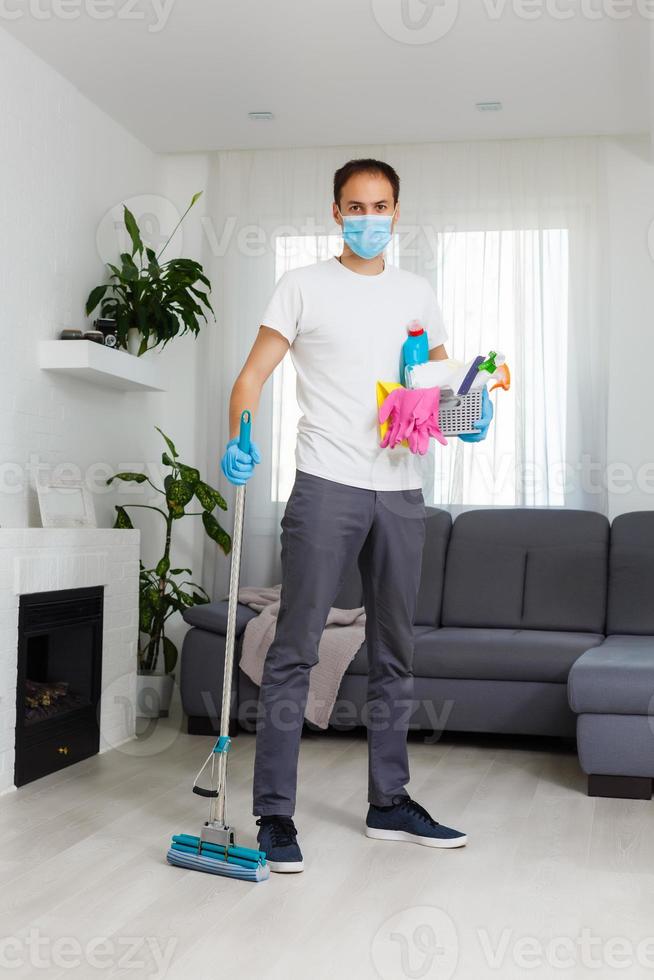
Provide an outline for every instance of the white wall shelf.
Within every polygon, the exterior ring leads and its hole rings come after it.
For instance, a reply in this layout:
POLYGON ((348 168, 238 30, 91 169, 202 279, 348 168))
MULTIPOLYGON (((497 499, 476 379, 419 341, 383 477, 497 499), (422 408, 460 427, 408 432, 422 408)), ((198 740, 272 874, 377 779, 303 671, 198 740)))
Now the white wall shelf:
POLYGON ((39 342, 39 364, 42 369, 66 374, 84 381, 124 391, 165 391, 162 377, 161 366, 147 355, 140 357, 87 340, 51 340, 39 342))

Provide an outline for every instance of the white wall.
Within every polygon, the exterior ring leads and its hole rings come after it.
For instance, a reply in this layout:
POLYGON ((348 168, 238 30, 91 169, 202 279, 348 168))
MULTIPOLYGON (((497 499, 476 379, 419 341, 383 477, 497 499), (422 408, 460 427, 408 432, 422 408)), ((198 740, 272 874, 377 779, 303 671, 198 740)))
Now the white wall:
MULTIPOLYGON (((4 132, 0 160, 0 202, 3 233, 0 242, 1 321, 0 338, 0 420, 2 436, 0 459, 5 465, 0 498, 0 523, 4 526, 24 526, 28 521, 28 494, 8 492, 9 463, 27 469, 34 453, 44 462, 87 465, 143 456, 141 409, 144 405, 118 393, 46 374, 37 367, 38 340, 56 338, 63 327, 87 327, 83 304, 90 288, 104 277, 103 264, 95 248, 97 225, 110 206, 135 193, 152 192, 157 160, 151 152, 90 103, 69 84, 6 34, 0 31, 0 94, 4 132)), ((99 523, 109 522, 110 502, 103 497, 97 501, 99 523)))
POLYGON ((654 508, 654 406, 652 401, 654 369, 654 169, 649 138, 606 140, 606 167, 609 221, 610 318, 611 340, 608 441, 608 461, 613 467, 613 489, 609 496, 610 516, 629 511, 654 508))
MULTIPOLYGON (((115 501, 125 498, 125 487, 107 489, 103 482, 110 471, 159 465, 163 443, 153 426, 158 425, 176 441, 186 463, 199 465, 196 395, 199 346, 191 336, 176 340, 159 357, 169 384, 163 393, 121 392, 39 370, 37 359, 38 341, 58 337, 62 327, 90 328, 83 307, 91 287, 105 280, 105 260, 117 260, 120 247, 107 211, 127 200, 141 219, 153 210, 181 211, 205 180, 202 157, 159 158, 81 95, 73 86, 0 29, 0 430, 0 526, 21 527, 40 523, 33 485, 35 464, 61 468, 64 464, 85 477, 93 490, 98 526, 112 526, 115 501)), ((203 533, 198 519, 179 524, 175 564, 194 566, 199 576, 203 533)), ((154 563, 164 547, 159 526, 148 512, 135 511, 135 522, 143 529, 143 560, 154 563)), ((175 252, 198 257, 201 250, 199 201, 182 237, 174 239, 175 252)), ((144 502, 138 494, 131 500, 144 502)))

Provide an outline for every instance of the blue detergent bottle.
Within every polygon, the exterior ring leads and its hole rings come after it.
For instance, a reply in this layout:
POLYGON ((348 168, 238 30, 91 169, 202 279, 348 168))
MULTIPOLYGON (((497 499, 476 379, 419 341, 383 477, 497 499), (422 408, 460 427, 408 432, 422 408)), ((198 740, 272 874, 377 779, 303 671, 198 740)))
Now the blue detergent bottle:
POLYGON ((407 326, 408 336, 402 346, 400 362, 400 383, 406 387, 405 371, 406 367, 424 363, 429 360, 429 350, 428 335, 422 326, 417 321, 413 321, 407 326))

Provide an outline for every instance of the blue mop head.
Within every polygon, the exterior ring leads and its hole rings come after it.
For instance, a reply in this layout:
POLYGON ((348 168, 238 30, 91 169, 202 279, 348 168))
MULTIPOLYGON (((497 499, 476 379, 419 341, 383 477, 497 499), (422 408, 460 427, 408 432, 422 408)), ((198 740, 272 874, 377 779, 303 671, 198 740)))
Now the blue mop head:
POLYGON ((269 877, 270 871, 263 852, 251 849, 233 846, 228 848, 202 841, 196 836, 183 834, 173 836, 171 844, 166 856, 169 864, 184 868, 212 873, 247 881, 262 881, 269 877))

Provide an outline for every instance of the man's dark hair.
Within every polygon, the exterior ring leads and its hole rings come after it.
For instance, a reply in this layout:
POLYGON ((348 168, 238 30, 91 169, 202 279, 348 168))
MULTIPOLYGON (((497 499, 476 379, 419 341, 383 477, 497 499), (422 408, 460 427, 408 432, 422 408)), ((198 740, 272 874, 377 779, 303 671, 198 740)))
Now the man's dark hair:
POLYGON ((371 158, 350 160, 337 170, 334 175, 334 200, 340 208, 340 198, 343 187, 352 176, 362 173, 381 175, 389 181, 393 191, 394 205, 399 201, 400 178, 394 169, 389 164, 371 158))

